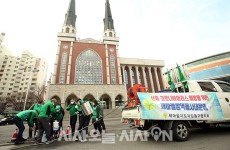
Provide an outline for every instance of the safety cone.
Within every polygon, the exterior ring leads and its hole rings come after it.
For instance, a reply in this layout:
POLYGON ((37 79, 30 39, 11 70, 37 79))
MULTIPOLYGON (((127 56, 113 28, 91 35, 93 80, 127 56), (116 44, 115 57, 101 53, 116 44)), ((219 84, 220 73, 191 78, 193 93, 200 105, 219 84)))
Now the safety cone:
POLYGON ((58 139, 62 139, 63 135, 63 133, 62 129, 63 131, 62 127, 61 127, 58 133, 58 139))
POLYGON ((66 132, 67 137, 70 141, 71 139, 71 131, 70 126, 68 126, 66 132))
POLYGON ((18 134, 18 129, 16 127, 15 131, 12 136, 11 140, 13 143, 16 139, 18 134))

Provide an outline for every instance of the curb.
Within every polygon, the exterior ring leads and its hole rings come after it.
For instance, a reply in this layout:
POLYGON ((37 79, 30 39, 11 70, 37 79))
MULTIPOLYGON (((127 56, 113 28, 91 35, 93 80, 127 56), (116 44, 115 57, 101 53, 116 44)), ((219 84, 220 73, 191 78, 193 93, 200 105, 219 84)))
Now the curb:
POLYGON ((112 120, 121 120, 121 118, 103 118, 104 122, 106 119, 107 121, 112 120))
POLYGON ((0 143, 0 146, 5 146, 14 145, 14 143, 0 143))
MULTIPOLYGON (((6 143, 0 143, 0 146, 7 146, 14 145, 14 143, 12 142, 8 142, 6 143)), ((34 144, 36 142, 26 142, 26 144, 34 144)))

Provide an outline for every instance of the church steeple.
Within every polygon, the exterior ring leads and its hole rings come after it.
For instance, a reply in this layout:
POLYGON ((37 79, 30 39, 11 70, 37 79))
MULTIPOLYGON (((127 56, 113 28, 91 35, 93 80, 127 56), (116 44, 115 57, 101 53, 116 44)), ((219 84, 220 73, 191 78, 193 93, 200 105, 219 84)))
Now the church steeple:
POLYGON ((68 35, 73 36, 73 34, 76 35, 76 30, 75 26, 77 15, 76 17, 75 10, 75 0, 70 0, 69 6, 67 12, 65 16, 65 20, 62 28, 62 33, 67 33, 68 35))
POLYGON ((112 17, 112 13, 111 12, 109 0, 106 0, 105 8, 105 12, 104 25, 104 31, 109 30, 114 30, 114 26, 112 17))
POLYGON ((67 12, 65 16, 65 19, 64 26, 70 26, 75 27, 76 18, 75 11, 75 0, 70 0, 69 7, 67 12))
POLYGON ((115 32, 113 20, 110 6, 109 0, 106 0, 105 7, 105 18, 103 19, 104 23, 104 30, 103 41, 112 41, 117 42, 119 41, 117 37, 116 36, 116 32, 115 32))

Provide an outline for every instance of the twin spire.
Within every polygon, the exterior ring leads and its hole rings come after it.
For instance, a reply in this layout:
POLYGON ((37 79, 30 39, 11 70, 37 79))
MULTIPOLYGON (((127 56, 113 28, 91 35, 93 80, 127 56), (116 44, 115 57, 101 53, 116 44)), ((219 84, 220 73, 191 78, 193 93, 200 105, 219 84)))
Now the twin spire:
POLYGON ((112 13, 111 12, 109 0, 106 0, 105 8, 105 12, 104 25, 104 31, 109 30, 107 29, 111 30, 114 30, 114 26, 112 17, 112 13))
MULTIPOLYGON (((77 16, 75 14, 75 0, 70 0, 69 7, 65 16, 65 19, 63 27, 63 32, 69 33, 75 33, 75 25, 77 16), (69 28, 72 29, 73 30, 69 31, 69 28), (65 29, 67 29, 68 27, 68 30, 65 29), (74 32, 73 31, 74 29, 74 32)), ((114 27, 112 16, 109 0, 106 0, 105 7, 105 18, 103 19, 104 23, 104 37, 114 37, 116 36, 115 32, 114 27)))
POLYGON ((75 14, 75 0, 70 0, 70 2, 68 10, 65 16, 65 19, 64 26, 70 26, 75 27, 76 18, 77 16, 75 14))

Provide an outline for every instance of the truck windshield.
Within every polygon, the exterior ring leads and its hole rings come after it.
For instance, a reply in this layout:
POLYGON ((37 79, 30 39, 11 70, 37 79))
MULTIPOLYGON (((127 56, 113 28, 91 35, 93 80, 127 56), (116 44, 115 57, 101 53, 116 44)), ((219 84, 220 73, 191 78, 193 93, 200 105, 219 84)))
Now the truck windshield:
POLYGON ((230 85, 226 83, 222 83, 218 82, 220 83, 216 82, 220 87, 223 91, 224 92, 230 92, 230 85))
POLYGON ((211 82, 198 82, 199 86, 201 87, 202 91, 209 92, 216 92, 216 88, 214 86, 211 82))

